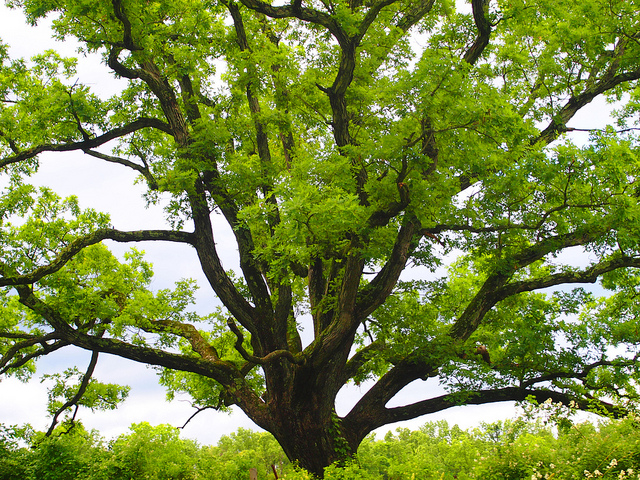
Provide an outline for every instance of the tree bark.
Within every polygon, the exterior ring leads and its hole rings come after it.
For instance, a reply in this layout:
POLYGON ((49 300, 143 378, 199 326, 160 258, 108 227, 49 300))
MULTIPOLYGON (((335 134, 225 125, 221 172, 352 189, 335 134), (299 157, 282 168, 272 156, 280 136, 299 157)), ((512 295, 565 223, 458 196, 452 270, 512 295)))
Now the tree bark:
POLYGON ((358 445, 348 443, 342 423, 333 408, 335 399, 315 392, 302 398, 298 397, 290 406, 286 407, 280 405, 272 412, 273 428, 271 432, 282 447, 288 458, 319 478, 323 478, 325 467, 334 463, 345 461, 354 454, 358 445))

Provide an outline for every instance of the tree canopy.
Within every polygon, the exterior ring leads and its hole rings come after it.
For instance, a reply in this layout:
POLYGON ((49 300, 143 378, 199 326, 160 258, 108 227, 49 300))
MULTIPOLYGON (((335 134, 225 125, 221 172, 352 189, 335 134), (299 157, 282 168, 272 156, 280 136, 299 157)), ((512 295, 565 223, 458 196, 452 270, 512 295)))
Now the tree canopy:
POLYGON ((56 36, 79 40, 82 52, 98 53, 111 73, 125 82, 120 92, 108 98, 76 75, 77 60, 46 51, 31 59, 9 58, 7 46, 0 46, 0 167, 5 184, 0 203, 0 374, 30 378, 38 358, 72 345, 93 352, 87 371, 71 370, 58 376, 50 410, 54 418, 70 407, 112 408, 127 395, 126 389, 91 379, 100 352, 156 366, 169 393, 187 392, 201 408, 238 406, 258 425, 274 435, 290 459, 318 475, 332 462, 352 455, 369 432, 383 425, 467 404, 546 399, 617 417, 636 407, 640 334, 637 324, 640 254, 639 160, 637 122, 640 105, 640 1, 630 0, 480 0, 298 0, 271 3, 261 0, 73 0, 6 0, 34 22, 51 15, 56 36), (63 155, 83 151, 88 162, 109 162, 136 172, 147 189, 146 201, 166 206, 166 229, 120 230, 105 213, 83 208, 77 199, 28 184, 42 154, 63 155), (151 266, 140 251, 148 241, 190 246, 220 307, 205 313, 193 310, 195 283, 178 277, 173 289, 153 290, 151 266), (611 125, 579 137, 572 123, 596 97, 615 104, 611 125), (416 379, 442 383, 448 393, 401 406, 387 406, 397 393, 416 379), (372 385, 342 418, 335 413, 335 396, 349 382, 372 385), (235 245, 216 243, 220 220, 232 228, 235 245), (108 251, 105 240, 135 245, 123 258, 108 251), (229 272, 220 260, 227 250, 237 253, 239 268, 229 272), (567 262, 567 251, 580 252, 580 262, 567 262), (310 342, 300 340, 303 327, 312 335, 310 342))

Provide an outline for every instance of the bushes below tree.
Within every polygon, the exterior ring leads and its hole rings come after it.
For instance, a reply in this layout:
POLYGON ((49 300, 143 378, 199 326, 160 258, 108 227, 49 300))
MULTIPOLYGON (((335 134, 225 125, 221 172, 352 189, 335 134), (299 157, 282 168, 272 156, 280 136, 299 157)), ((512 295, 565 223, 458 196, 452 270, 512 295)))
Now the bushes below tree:
MULTIPOLYGON (((415 480, 478 479, 489 480, 584 479, 640 479, 640 420, 630 417, 620 421, 610 421, 597 426, 587 423, 566 426, 555 432, 541 423, 518 420, 494 423, 466 431, 445 422, 428 423, 418 430, 399 429, 380 439, 370 436, 361 445, 356 460, 348 465, 329 467, 325 473, 326 480, 415 480)), ((291 480, 310 480, 312 475, 295 469, 286 459, 280 447, 270 434, 241 429, 231 435, 222 437, 216 446, 201 446, 191 440, 179 438, 179 430, 167 425, 152 426, 146 423, 132 425, 130 432, 108 442, 94 432, 89 432, 80 425, 61 425, 50 438, 26 428, 0 426, 0 480, 122 480, 137 479, 160 480, 249 480, 249 469, 256 468, 259 480, 274 479, 273 464, 280 478, 291 480)))

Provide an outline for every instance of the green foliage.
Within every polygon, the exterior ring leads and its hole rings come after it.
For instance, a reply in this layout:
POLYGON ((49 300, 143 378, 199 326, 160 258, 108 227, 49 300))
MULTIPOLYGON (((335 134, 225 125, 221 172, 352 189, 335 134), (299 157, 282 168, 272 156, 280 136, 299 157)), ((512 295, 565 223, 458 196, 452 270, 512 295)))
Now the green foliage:
MULTIPOLYGON (((399 429, 381 439, 371 435, 362 443, 354 460, 344 465, 331 465, 325 469, 324 479, 333 480, 437 480, 454 479, 523 480, 549 478, 574 479, 596 478, 609 479, 636 479, 640 470, 640 424, 635 416, 621 420, 598 423, 576 423, 558 430, 538 420, 526 421, 522 418, 489 424, 465 431, 444 421, 426 424, 417 430, 399 429)), ((50 437, 13 427, 1 427, 0 471, 7 480, 63 479, 96 480, 140 478, 198 480, 217 478, 224 480, 247 480, 251 468, 256 468, 259 480, 273 480, 275 467, 279 477, 291 480, 314 480, 313 475, 289 463, 275 439, 269 434, 242 429, 221 438, 216 446, 200 446, 190 440, 180 439, 177 429, 166 425, 152 426, 146 423, 132 425, 130 431, 107 443, 94 432, 88 432, 77 422, 72 428, 64 424, 50 437), (23 441, 34 442, 34 447, 29 449, 18 446, 23 441)))
POLYGON ((255 432, 241 428, 228 436, 223 436, 216 446, 202 447, 198 462, 198 469, 202 478, 219 478, 223 480, 244 480, 248 477, 250 468, 256 468, 259 480, 273 479, 272 466, 275 466, 280 475, 285 470, 290 471, 291 467, 282 450, 273 436, 265 432, 255 432))
POLYGON ((39 433, 30 438, 35 447, 30 455, 26 457, 27 463, 28 479, 59 480, 71 478, 105 478, 99 476, 93 477, 94 471, 103 459, 101 444, 95 432, 87 432, 80 423, 64 424, 57 428, 52 436, 46 437, 39 433))
POLYGON ((0 478, 8 480, 21 480, 27 478, 27 471, 29 454, 28 450, 20 446, 20 441, 29 437, 30 431, 29 427, 18 428, 17 426, 12 426, 0 425, 0 478))
POLYGON ((108 460, 103 466, 106 478, 117 480, 135 478, 147 478, 153 480, 195 480, 195 467, 197 460, 198 447, 194 442, 180 439, 177 428, 166 425, 152 426, 147 423, 131 425, 131 433, 120 436, 110 444, 108 460))
MULTIPOLYGON (((117 408, 118 404, 124 401, 128 395, 129 388, 114 384, 106 384, 99 382, 92 378, 90 379, 82 397, 78 400, 77 405, 81 406, 94 410, 112 410, 117 408)), ((66 403, 70 401, 76 394, 79 388, 80 379, 83 375, 76 367, 65 370, 63 373, 49 374, 42 375, 42 381, 49 381, 53 380, 54 383, 52 387, 48 389, 48 404, 47 409, 49 414, 52 415, 66 403)))
MULTIPOLYGON (((489 0, 338 0, 275 2, 256 0, 7 0, 6 5, 21 9, 31 24, 50 17, 56 38, 78 40, 81 53, 97 53, 122 88, 108 98, 78 76, 80 61, 46 50, 30 59, 10 59, 8 46, 0 45, 0 374, 30 379, 40 358, 69 345, 154 365, 170 397, 186 392, 198 407, 224 409, 236 405, 280 441, 287 453, 319 475, 325 466, 352 455, 366 435, 382 425, 466 403, 558 399, 571 407, 620 417, 637 409, 640 398, 640 335, 637 330, 640 256, 640 139, 637 120, 640 109, 640 1, 634 0, 489 0), (118 231, 108 214, 82 208, 80 199, 28 184, 45 155, 74 151, 136 173, 147 202, 165 206, 167 229, 118 231), (154 289, 152 266, 136 248, 118 257, 108 250, 106 240, 133 244, 162 241, 192 247, 217 308, 203 312, 195 302, 196 283, 175 277, 172 288, 154 289), (386 406, 407 384, 435 377, 449 394, 390 409, 386 406), (599 97, 616 104, 609 126, 578 133, 574 121, 599 97), (343 419, 333 414, 338 393, 346 383, 374 383, 343 419), (218 221, 233 231, 232 245, 222 244, 218 221), (228 250, 240 267, 230 272, 228 250), (307 438, 310 427, 322 439, 307 438)), ((386 468, 381 457, 373 461, 381 476, 471 475, 475 468, 464 452, 481 438, 440 424, 433 432, 405 434, 413 456, 386 468)), ((50 414, 69 403, 90 408, 112 408, 126 396, 126 388, 101 384, 77 367, 51 376, 50 414)), ((169 433, 138 425, 131 438, 111 446, 131 475, 192 475, 175 470, 152 471, 129 441, 140 438, 189 450, 169 433)), ((540 474, 555 454, 540 448, 535 467, 513 459, 508 449, 490 458, 509 458, 499 469, 507 478, 540 474)), ((326 471, 328 477, 355 478, 369 467, 362 462, 326 471)), ((513 451, 535 442, 553 443, 532 431, 513 439, 513 451)), ((227 477, 240 474, 230 462, 227 477)), ((488 461, 485 474, 498 476, 488 461)))

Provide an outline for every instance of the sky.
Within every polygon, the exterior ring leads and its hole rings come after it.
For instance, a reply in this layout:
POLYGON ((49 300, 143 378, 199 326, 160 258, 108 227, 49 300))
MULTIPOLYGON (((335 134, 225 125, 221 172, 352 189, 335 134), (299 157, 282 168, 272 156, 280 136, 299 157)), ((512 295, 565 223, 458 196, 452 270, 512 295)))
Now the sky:
MULTIPOLYGON (((121 230, 166 228, 162 207, 146 207, 143 197, 143 185, 134 185, 136 174, 131 170, 77 153, 60 155, 42 155, 40 172, 32 180, 33 184, 50 186, 61 196, 78 195, 82 207, 110 213, 114 227, 121 230)), ((128 399, 115 411, 93 413, 85 409, 80 410, 79 417, 86 427, 97 429, 105 438, 112 438, 127 431, 130 424, 146 421, 154 425, 166 423, 179 427, 195 412, 186 398, 178 398, 171 402, 166 402, 164 390, 158 385, 155 372, 146 366, 116 357, 102 354, 94 375, 99 381, 126 384, 132 388, 128 399)), ((29 423, 37 429, 46 431, 50 421, 46 414, 46 385, 37 381, 40 374, 58 372, 75 365, 82 371, 89 362, 90 354, 78 349, 64 349, 50 355, 38 364, 38 374, 31 383, 23 383, 11 378, 0 380, 0 423, 8 425, 29 423)), ((29 57, 51 47, 66 55, 74 55, 76 46, 70 42, 63 43, 52 40, 46 22, 41 22, 37 29, 27 26, 21 12, 0 6, 0 39, 11 46, 10 57, 29 57)), ((141 246, 154 266, 153 288, 169 288, 178 278, 195 278, 202 285, 206 285, 195 255, 189 247, 154 243, 141 246)), ((444 419, 465 428, 477 426, 481 422, 489 422, 514 417, 517 412, 513 404, 503 403, 485 406, 458 407, 410 421, 393 424, 377 430, 378 435, 399 427, 416 428, 428 421, 444 419)), ((183 437, 195 439, 202 444, 215 444, 221 436, 230 434, 240 427, 258 429, 241 411, 235 410, 230 414, 206 410, 193 419, 183 431, 183 437)), ((83 83, 91 85, 99 95, 106 97, 117 92, 120 85, 95 56, 81 60, 77 76, 83 83)), ((414 382, 393 399, 391 405, 402 405, 424 397, 425 390, 437 394, 439 388, 433 379, 427 383, 420 381, 414 382)), ((217 231, 217 242, 228 254, 223 260, 228 268, 237 263, 230 230, 221 225, 217 231)), ((340 393, 337 406, 338 414, 344 414, 366 390, 366 385, 349 387, 340 393)), ((592 112, 583 123, 573 123, 576 128, 600 126, 604 106, 599 102, 591 107, 592 112)), ((200 290, 197 298, 199 309, 205 310, 216 304, 206 287, 200 290)), ((121 255, 129 246, 108 242, 113 251, 121 255)))

